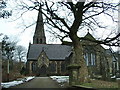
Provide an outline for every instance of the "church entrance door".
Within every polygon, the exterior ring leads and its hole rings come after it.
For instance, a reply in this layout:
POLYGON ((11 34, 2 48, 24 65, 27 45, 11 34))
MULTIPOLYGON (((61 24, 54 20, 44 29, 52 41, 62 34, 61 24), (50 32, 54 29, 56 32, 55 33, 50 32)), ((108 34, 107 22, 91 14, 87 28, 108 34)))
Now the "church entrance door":
POLYGON ((47 68, 44 64, 40 69, 40 76, 46 76, 47 74, 47 68))

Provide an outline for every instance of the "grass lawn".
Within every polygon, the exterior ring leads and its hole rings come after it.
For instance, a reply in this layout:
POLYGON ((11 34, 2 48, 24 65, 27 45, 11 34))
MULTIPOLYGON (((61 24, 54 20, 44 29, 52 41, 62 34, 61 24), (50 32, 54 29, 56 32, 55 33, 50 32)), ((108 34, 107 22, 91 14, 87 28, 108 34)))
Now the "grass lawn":
MULTIPOLYGON (((86 83, 79 86, 82 86, 94 88, 98 88, 98 90, 102 90, 100 89, 105 90, 103 89, 107 90, 118 90, 118 83, 116 82, 111 82, 99 80, 91 80, 91 83, 86 83), (107 88, 108 88, 109 89, 107 89, 107 88)), ((119 88, 119 90, 120 90, 120 89, 119 88)))

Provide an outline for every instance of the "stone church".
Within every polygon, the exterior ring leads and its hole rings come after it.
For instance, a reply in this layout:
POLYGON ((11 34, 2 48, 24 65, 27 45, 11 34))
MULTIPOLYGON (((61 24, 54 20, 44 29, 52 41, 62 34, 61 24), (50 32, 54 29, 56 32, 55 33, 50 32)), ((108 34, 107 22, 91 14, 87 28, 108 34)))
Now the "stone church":
POLYGON ((44 26, 42 14, 39 11, 38 16, 38 17, 35 31, 33 39, 33 44, 29 44, 28 54, 27 55, 27 67, 28 69, 30 74, 36 75, 40 76, 38 75, 44 76, 42 75, 64 74, 64 75, 68 73, 65 70, 65 65, 67 64, 65 64, 69 57, 71 53, 71 47, 66 45, 54 44, 46 44, 46 39, 44 30, 44 26))
MULTIPOLYGON (((29 74, 40 76, 53 75, 68 75, 67 65, 71 63, 71 57, 73 53, 72 52, 72 44, 65 43, 61 44, 46 44, 46 39, 44 30, 44 26, 42 14, 39 11, 35 32, 33 38, 33 44, 29 44, 29 47, 27 55, 27 62, 26 66, 29 72, 29 74)), ((113 73, 113 56, 111 55, 109 50, 104 49, 101 45, 96 45, 98 44, 89 41, 83 40, 79 41, 82 42, 84 53, 84 58, 88 67, 89 72, 89 76, 95 78, 109 77, 110 74, 113 73)), ((96 39, 88 32, 85 36, 84 38, 88 38, 94 40, 96 39)))

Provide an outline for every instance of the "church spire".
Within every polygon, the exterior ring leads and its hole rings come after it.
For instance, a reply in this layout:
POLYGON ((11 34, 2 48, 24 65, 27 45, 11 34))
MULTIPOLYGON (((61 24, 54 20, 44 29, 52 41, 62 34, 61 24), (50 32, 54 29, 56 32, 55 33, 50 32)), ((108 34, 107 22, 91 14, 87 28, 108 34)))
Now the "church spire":
POLYGON ((33 44, 46 44, 46 39, 44 29, 43 16, 42 18, 41 8, 39 8, 38 16, 37 21, 36 27, 33 39, 33 44))

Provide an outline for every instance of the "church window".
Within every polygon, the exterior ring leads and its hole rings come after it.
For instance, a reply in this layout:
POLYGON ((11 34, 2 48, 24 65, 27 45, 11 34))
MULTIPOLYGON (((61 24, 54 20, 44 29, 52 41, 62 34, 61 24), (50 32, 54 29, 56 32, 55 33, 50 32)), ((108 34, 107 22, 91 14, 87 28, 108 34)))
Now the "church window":
POLYGON ((114 61, 115 63, 117 59, 118 61, 118 58, 114 56, 112 58, 113 63, 114 61))
POLYGON ((42 43, 42 39, 40 39, 40 43, 42 43))
POLYGON ((66 62, 62 62, 61 65, 61 71, 64 72, 66 70, 65 63, 66 62))
POLYGON ((37 37, 36 43, 37 41, 37 45, 39 43, 39 39, 37 37))
POLYGON ((89 63, 88 58, 88 53, 85 53, 84 56, 85 62, 86 60, 86 64, 88 67, 89 63))
POLYGON ((91 53, 91 65, 95 65, 95 54, 93 53, 91 53))
POLYGON ((95 65, 96 57, 94 53, 86 53, 84 54, 84 58, 86 62, 87 67, 88 66, 93 65, 95 65))
POLYGON ((50 73, 51 72, 56 72, 56 66, 55 62, 53 62, 49 64, 50 73))
POLYGON ((44 63, 45 59, 44 55, 42 55, 42 63, 44 63))
POLYGON ((36 63, 34 61, 32 64, 32 70, 33 72, 36 71, 36 63))

